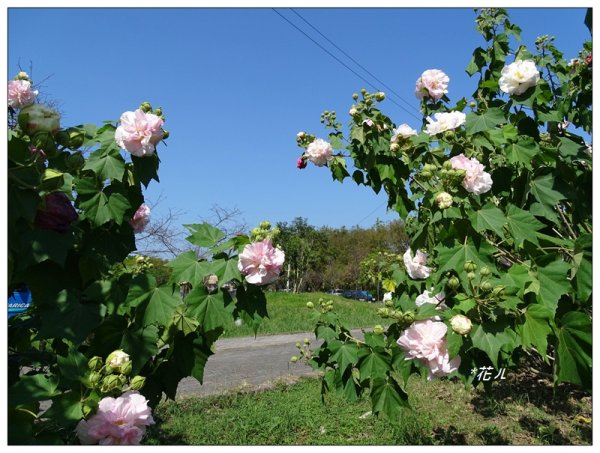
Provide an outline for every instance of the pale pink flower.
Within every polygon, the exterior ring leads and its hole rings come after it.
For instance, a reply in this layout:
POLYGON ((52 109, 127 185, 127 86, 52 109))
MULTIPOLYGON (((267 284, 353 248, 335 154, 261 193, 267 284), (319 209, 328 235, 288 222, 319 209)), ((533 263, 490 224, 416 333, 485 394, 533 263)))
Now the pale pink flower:
POLYGON ((449 374, 457 369, 460 364, 460 357, 458 356, 450 361, 445 336, 447 332, 447 326, 443 323, 428 319, 426 320, 414 322, 397 341, 400 348, 406 352, 406 360, 416 359, 429 368, 428 380, 432 380, 431 379, 449 374))
POLYGON ((315 139, 308 147, 305 153, 306 158, 318 166, 323 166, 332 159, 333 151, 331 144, 326 141, 322 139, 315 139))
POLYGON ((150 409, 145 398, 136 391, 130 391, 117 398, 107 397, 100 400, 97 412, 87 420, 82 420, 77 424, 76 432, 82 444, 119 445, 138 445, 146 431, 146 427, 154 423, 150 409))
POLYGON ((405 124, 402 124, 392 131, 393 135, 391 139, 391 142, 395 142, 400 138, 407 138, 411 136, 417 135, 417 131, 416 130, 411 128, 409 125, 404 123, 405 124))
POLYGON ((128 111, 123 113, 120 118, 120 124, 115 133, 115 140, 120 147, 127 150, 133 155, 138 157, 149 156, 155 153, 155 145, 164 137, 164 132, 162 129, 163 119, 151 113, 146 113, 139 109, 134 112, 128 111))
POLYGON ((416 81, 415 94, 418 99, 421 99, 425 97, 429 97, 436 101, 440 99, 448 92, 447 87, 448 89, 449 78, 443 71, 436 69, 430 69, 423 72, 420 78, 416 81))
POLYGON ((443 310, 449 308, 444 304, 445 294, 443 290, 435 296, 431 295, 429 291, 425 290, 416 298, 415 302, 418 308, 424 304, 428 303, 436 305, 438 310, 443 310))
POLYGON ((136 211, 129 223, 132 227, 135 233, 139 233, 143 232, 150 220, 150 214, 151 210, 146 204, 142 204, 136 211))
POLYGON ((463 112, 456 111, 450 112, 442 112, 434 114, 435 121, 428 117, 427 122, 426 131, 429 135, 433 135, 450 130, 454 130, 464 124, 466 120, 466 116, 463 112))
POLYGON ((462 185, 467 191, 478 195, 487 192, 491 189, 493 182, 490 174, 484 171, 484 167, 477 159, 473 158, 468 159, 463 153, 450 159, 453 169, 460 169, 465 170, 466 173, 462 185))
POLYGON ((416 279, 423 279, 429 277, 431 269, 425 265, 427 259, 427 255, 419 250, 418 249, 413 259, 411 248, 408 248, 403 256, 405 266, 408 274, 411 278, 416 279))
POLYGON ((524 93, 531 87, 535 86, 540 79, 540 74, 535 65, 534 60, 520 60, 503 67, 499 81, 499 86, 502 91, 507 93, 510 95, 519 95, 524 93))
POLYGON ((38 94, 38 91, 32 89, 31 82, 27 80, 10 80, 8 83, 8 106, 14 109, 19 109, 25 106, 32 104, 38 94))
POLYGON ((248 283, 259 285, 265 285, 273 282, 278 278, 285 259, 285 253, 280 249, 272 246, 271 238, 267 238, 263 240, 246 245, 239 257, 238 268, 245 278, 248 283))

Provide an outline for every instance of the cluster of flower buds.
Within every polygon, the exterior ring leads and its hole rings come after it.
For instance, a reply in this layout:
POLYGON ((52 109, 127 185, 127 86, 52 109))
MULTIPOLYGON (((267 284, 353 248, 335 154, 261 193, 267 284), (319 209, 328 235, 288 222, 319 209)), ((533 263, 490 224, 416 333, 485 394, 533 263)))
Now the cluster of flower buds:
MULTIPOLYGON (((324 314, 325 313, 330 312, 334 310, 333 304, 333 300, 330 300, 326 301, 322 298, 319 298, 319 308, 320 312, 324 314)), ((309 309, 315 309, 315 304, 310 301, 306 303, 306 307, 309 309)))
POLYGON ((296 342, 295 346, 299 351, 299 356, 293 356, 289 359, 293 363, 295 363, 302 359, 306 361, 312 357, 312 352, 310 349, 310 341, 308 338, 304 338, 303 342, 296 342))
POLYGON ((326 110, 321 114, 320 121, 326 127, 338 130, 341 129, 342 125, 341 123, 337 121, 337 117, 335 111, 328 111, 326 110))
POLYGON ((377 310, 377 315, 385 319, 389 318, 394 319, 400 324, 403 329, 413 323, 415 319, 415 311, 409 310, 404 312, 400 310, 389 307, 384 307, 377 310))
POLYGON ((141 255, 136 257, 134 266, 132 268, 132 274, 136 275, 144 273, 155 266, 151 261, 149 257, 141 255))
POLYGON ((313 134, 309 134, 303 131, 301 131, 297 133, 296 137, 297 145, 302 148, 307 148, 316 138, 317 137, 313 134))
POLYGON ((354 117, 360 114, 364 110, 369 108, 374 105, 374 102, 382 102, 385 98, 385 93, 381 92, 370 93, 365 89, 361 89, 361 94, 362 98, 359 102, 359 95, 355 92, 352 96, 354 101, 358 101, 356 104, 353 104, 349 112, 350 116, 354 117))
POLYGON ((74 150, 79 148, 83 145, 85 138, 85 133, 82 129, 76 128, 71 127, 60 131, 56 134, 55 138, 57 143, 65 148, 73 149, 74 150))
POLYGON ((265 220, 260 223, 259 226, 252 229, 250 234, 250 238, 251 242, 258 242, 263 240, 267 238, 274 240, 279 233, 280 233, 280 229, 278 227, 272 228, 271 223, 265 220))
POLYGON ((131 378, 128 377, 132 370, 132 362, 129 355, 121 350, 115 350, 104 360, 98 356, 92 357, 88 362, 88 366, 90 373, 87 381, 88 387, 97 391, 103 394, 120 394, 126 391, 133 390, 140 390, 143 386, 145 382, 145 377, 137 375, 131 378))

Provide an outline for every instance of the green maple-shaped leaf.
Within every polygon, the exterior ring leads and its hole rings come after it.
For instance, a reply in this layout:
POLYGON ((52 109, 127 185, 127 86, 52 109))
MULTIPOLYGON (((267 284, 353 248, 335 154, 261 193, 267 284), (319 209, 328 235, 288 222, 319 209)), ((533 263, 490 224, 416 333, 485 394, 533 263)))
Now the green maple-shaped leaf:
POLYGON ((502 110, 498 108, 490 108, 482 114, 478 114, 471 112, 466 115, 465 129, 467 134, 470 135, 491 129, 500 124, 506 122, 506 119, 502 110))
POLYGON ((191 283, 193 287, 203 284, 204 277, 210 273, 210 264, 206 261, 199 261, 195 251, 189 251, 181 254, 167 265, 173 269, 170 281, 176 283, 185 281, 191 283))
POLYGON ((132 207, 128 200, 122 195, 118 193, 113 193, 109 195, 102 191, 98 193, 88 200, 80 202, 80 206, 84 211, 84 217, 89 219, 95 226, 100 226, 112 220, 120 224, 123 222, 124 213, 132 207))
POLYGON ((112 180, 122 180, 125 172, 125 164, 120 154, 114 155, 110 153, 103 152, 100 154, 92 153, 84 165, 83 170, 91 170, 103 180, 109 179, 112 180))
POLYGON ((170 287, 159 287, 152 290, 149 294, 149 300, 143 315, 143 326, 154 324, 165 326, 169 323, 176 307, 182 303, 178 293, 174 293, 172 288, 170 287))
POLYGON ((561 260, 557 260, 543 267, 538 267, 537 272, 537 278, 539 282, 538 300, 543 305, 555 313, 559 300, 562 295, 567 293, 571 290, 571 286, 570 282, 567 278, 567 274, 572 266, 561 260))
POLYGON ((226 235, 223 232, 217 228, 207 223, 201 224, 186 224, 182 226, 186 227, 191 232, 190 236, 186 237, 186 240, 194 245, 202 247, 212 247, 226 235))
POLYGON ((523 346, 534 346, 543 358, 546 360, 547 340, 548 335, 551 331, 550 321, 554 316, 551 310, 540 304, 533 304, 528 306, 525 312, 525 322, 517 329, 520 336, 523 346))
POLYGON ((480 209, 473 212, 470 217, 470 220, 474 229, 478 232, 482 232, 486 230, 493 231, 502 239, 504 235, 503 227, 506 223, 506 219, 503 212, 498 208, 492 204, 488 203, 480 209))
POLYGON ((408 396, 393 378, 389 377, 387 378, 379 378, 373 380, 371 391, 372 409, 374 414, 383 413, 393 422, 397 421, 400 411, 402 407, 410 408, 408 401, 408 396))
POLYGON ((516 247, 522 247, 525 240, 527 240, 534 244, 538 245, 537 231, 544 227, 544 224, 537 220, 532 214, 513 205, 509 205, 506 214, 507 223, 509 231, 514 239, 516 247))
POLYGON ((224 327, 231 319, 231 309, 225 307, 222 293, 218 292, 214 294, 207 294, 204 288, 200 286, 195 288, 187 295, 186 300, 188 307, 187 313, 198 321, 201 329, 205 332, 224 327))
POLYGON ((374 351, 371 350, 368 354, 362 357, 358 365, 360 372, 361 380, 381 378, 385 377, 387 372, 391 370, 391 358, 389 355, 374 351))
POLYGON ((557 383, 564 382, 571 382, 582 386, 587 389, 591 390, 592 372, 592 324, 588 315, 580 312, 569 312, 561 318, 560 326, 557 333, 558 342, 557 355, 557 370, 556 377, 557 383))
POLYGON ((540 151, 540 149, 536 142, 530 137, 519 139, 517 142, 509 144, 505 149, 505 154, 509 162, 522 164, 527 168, 531 169, 532 167, 531 162, 534 156, 536 156, 540 151))
POLYGON ((335 342, 331 342, 329 346, 331 351, 335 353, 331 356, 331 360, 338 363, 341 371, 344 372, 349 366, 354 365, 358 362, 358 349, 356 345, 348 343, 344 343, 337 341, 333 341, 335 342))

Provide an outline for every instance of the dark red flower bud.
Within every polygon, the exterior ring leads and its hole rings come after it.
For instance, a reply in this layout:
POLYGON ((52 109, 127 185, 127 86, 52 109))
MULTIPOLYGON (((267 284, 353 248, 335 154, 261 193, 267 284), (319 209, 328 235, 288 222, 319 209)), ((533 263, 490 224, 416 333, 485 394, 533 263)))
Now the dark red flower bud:
POLYGON ((42 229, 47 229, 62 233, 67 232, 72 222, 79 217, 65 193, 61 192, 53 192, 45 196, 45 207, 42 209, 38 209, 34 223, 35 227, 42 229))
POLYGON ((590 53, 585 59, 587 65, 591 66, 592 64, 592 53, 590 53))
POLYGON ((307 164, 307 160, 303 157, 299 157, 297 161, 297 167, 298 169, 302 169, 306 168, 307 164))

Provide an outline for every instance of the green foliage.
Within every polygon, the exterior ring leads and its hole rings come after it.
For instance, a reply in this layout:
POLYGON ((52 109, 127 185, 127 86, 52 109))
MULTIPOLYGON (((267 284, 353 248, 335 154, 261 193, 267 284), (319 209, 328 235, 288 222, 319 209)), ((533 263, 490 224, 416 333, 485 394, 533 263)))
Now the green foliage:
POLYGON ((436 113, 465 112, 465 125, 431 136, 424 130, 409 139, 392 139, 391 130, 397 125, 379 109, 377 95, 362 90, 363 100, 355 104, 347 135, 337 126, 335 140, 347 143, 345 151, 334 155, 336 165, 329 165, 334 179, 345 179, 339 172, 339 160, 346 158, 355 170, 352 179, 378 193, 384 188, 388 196, 388 208, 396 210, 404 223, 413 255, 418 249, 427 254, 427 270, 412 278, 401 257, 406 246, 383 261, 374 251, 363 263, 365 280, 384 281, 395 297, 378 313, 393 321, 384 334, 385 344, 378 346, 352 338, 335 316, 326 309, 318 319, 315 332, 325 343, 307 356, 313 366, 325 372, 323 391, 335 389, 353 399, 369 390, 374 409, 394 418, 404 401, 402 383, 411 370, 426 373, 425 360, 405 360, 395 341, 415 322, 435 317, 447 325, 446 343, 451 357, 460 356, 462 364, 457 373, 466 384, 475 382, 469 371, 474 366, 515 367, 521 357, 539 354, 547 364, 554 363, 554 382, 571 382, 591 391, 591 370, 592 220, 591 197, 592 159, 584 138, 576 133, 591 132, 591 43, 585 42, 576 62, 567 63, 549 35, 537 38, 534 50, 520 44, 520 28, 510 22, 505 9, 479 9, 475 23, 486 42, 475 50, 466 72, 479 80, 469 105, 464 97, 451 106, 448 95, 437 101, 424 97, 420 107, 425 118, 436 113), (503 69, 515 60, 531 60, 541 79, 520 94, 503 92, 503 69), (476 159, 491 178, 491 188, 472 187, 474 169, 459 169, 452 158, 462 155, 476 159), (416 300, 426 289, 431 295, 444 289, 446 310, 439 311, 429 302, 416 308, 416 300), (450 319, 459 312, 471 319, 472 329, 462 337, 454 332, 450 319))

